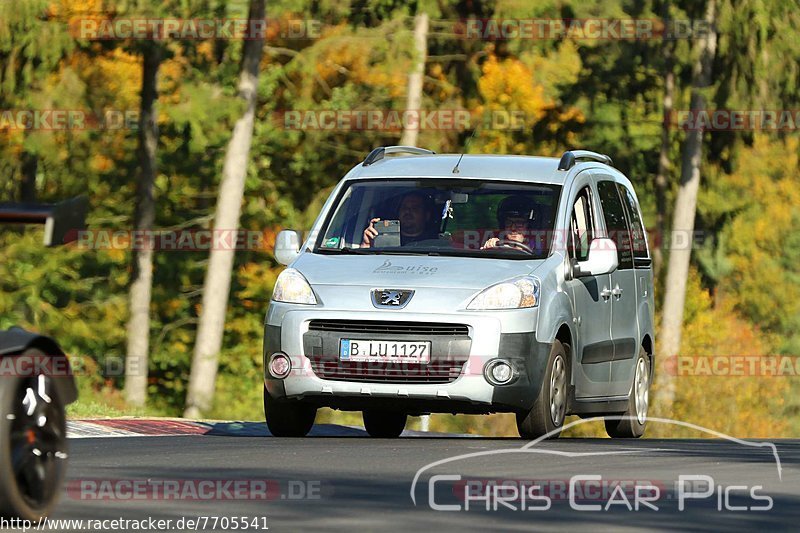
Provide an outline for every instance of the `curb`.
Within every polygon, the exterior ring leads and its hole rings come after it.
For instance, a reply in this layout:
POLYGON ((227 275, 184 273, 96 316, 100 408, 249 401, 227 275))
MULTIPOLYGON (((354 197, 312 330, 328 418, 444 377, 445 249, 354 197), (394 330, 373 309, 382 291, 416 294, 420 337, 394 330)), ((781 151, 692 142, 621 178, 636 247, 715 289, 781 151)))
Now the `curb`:
MULTIPOLYGON (((254 437, 272 437, 264 422, 232 421, 198 421, 168 418, 144 418, 124 417, 126 418, 67 420, 67 434, 69 439, 127 437, 197 436, 254 437)), ((309 436, 314 437, 368 437, 367 432, 361 427, 330 424, 318 424, 313 427, 309 436)), ((479 437, 476 435, 443 433, 406 430, 401 436, 408 437, 479 437)))

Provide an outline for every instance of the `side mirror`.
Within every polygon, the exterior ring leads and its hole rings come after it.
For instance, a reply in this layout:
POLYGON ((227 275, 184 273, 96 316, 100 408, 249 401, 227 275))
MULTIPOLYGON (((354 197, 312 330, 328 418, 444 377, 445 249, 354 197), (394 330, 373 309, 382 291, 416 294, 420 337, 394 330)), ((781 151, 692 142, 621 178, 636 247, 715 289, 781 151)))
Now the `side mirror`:
POLYGON ((301 240, 300 235, 297 231, 291 230, 283 230, 278 233, 275 243, 274 255, 279 264, 288 265, 296 259, 300 253, 301 240))
POLYGON ((578 262, 573 263, 573 276, 574 278, 607 274, 613 272, 618 266, 618 261, 616 244, 612 239, 606 238, 596 238, 591 241, 588 257, 586 261, 578 262))
POLYGON ((54 204, 16 203, 0 203, 0 224, 6 223, 21 224, 41 224, 45 225, 44 236, 44 245, 49 247, 68 243, 78 239, 80 231, 85 229, 85 222, 89 206, 88 197, 82 196, 54 204))

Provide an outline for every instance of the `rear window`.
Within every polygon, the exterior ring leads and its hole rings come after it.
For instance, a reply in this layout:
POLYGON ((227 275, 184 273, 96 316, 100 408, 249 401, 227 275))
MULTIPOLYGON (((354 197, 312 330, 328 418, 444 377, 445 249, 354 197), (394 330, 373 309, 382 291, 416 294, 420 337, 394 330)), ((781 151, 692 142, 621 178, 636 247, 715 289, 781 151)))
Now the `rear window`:
POLYGON ((618 269, 629 269, 633 268, 633 264, 632 245, 623 207, 615 182, 611 181, 599 181, 597 185, 604 218, 609 236, 616 244, 618 257, 618 269))
POLYGON ((646 235, 637 205, 632 193, 628 188, 618 183, 619 192, 625 204, 629 218, 633 248, 633 253, 635 258, 648 258, 649 256, 646 235))

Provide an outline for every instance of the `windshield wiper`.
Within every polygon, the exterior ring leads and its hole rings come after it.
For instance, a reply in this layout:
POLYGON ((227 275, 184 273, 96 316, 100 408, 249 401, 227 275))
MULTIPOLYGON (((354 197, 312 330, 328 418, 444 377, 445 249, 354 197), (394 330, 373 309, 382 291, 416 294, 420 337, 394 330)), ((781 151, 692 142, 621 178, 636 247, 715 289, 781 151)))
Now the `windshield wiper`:
POLYGON ((431 250, 408 248, 390 248, 386 249, 380 248, 358 248, 344 247, 342 248, 319 248, 314 251, 316 252, 333 255, 338 254, 369 255, 423 255, 436 256, 441 255, 441 251, 437 250, 431 250))
POLYGON ((539 253, 534 254, 521 250, 516 250, 510 253, 507 251, 500 251, 493 249, 479 250, 457 249, 442 249, 428 255, 436 255, 452 257, 486 258, 497 259, 508 259, 519 260, 542 259, 539 253))
POLYGON ((489 250, 467 250, 447 249, 429 250, 417 248, 392 248, 388 249, 374 248, 360 248, 345 247, 341 248, 318 248, 313 252, 322 254, 335 255, 425 255, 435 257, 439 256, 460 257, 470 257, 500 259, 542 259, 538 254, 533 255, 525 251, 516 249, 512 251, 507 249, 503 251, 489 250))
POLYGON ((315 252, 327 254, 348 254, 365 255, 375 253, 369 248, 360 248, 344 247, 342 248, 317 248, 315 252))

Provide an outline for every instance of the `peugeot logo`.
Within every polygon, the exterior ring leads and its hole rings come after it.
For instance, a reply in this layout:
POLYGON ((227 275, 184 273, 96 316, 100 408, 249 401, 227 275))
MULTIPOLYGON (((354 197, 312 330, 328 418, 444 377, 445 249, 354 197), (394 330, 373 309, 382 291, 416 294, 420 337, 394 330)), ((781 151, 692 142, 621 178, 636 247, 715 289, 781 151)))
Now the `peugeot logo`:
POLYGON ((385 291, 381 293, 381 305, 394 305, 399 306, 400 304, 401 293, 398 291, 385 291))
POLYGON ((414 293, 414 290, 394 289, 373 289, 371 293, 373 305, 377 308, 385 308, 402 309, 407 305, 414 293))

